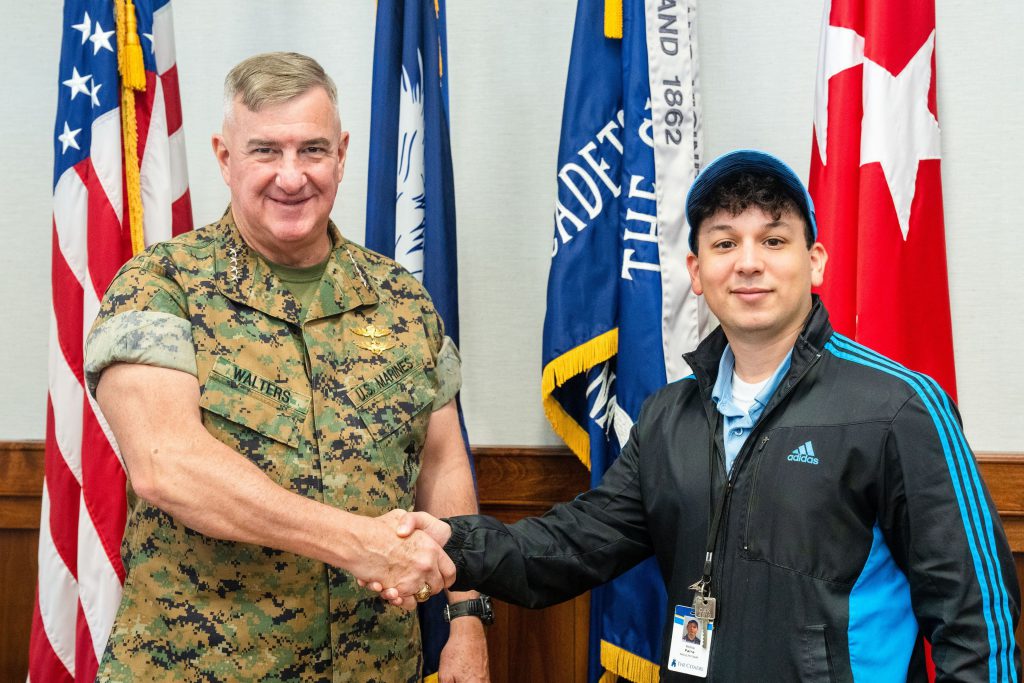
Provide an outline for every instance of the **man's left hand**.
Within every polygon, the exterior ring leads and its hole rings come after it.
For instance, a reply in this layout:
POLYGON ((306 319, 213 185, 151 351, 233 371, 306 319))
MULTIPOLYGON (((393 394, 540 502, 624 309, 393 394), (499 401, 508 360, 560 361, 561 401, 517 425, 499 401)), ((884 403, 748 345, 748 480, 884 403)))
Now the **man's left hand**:
POLYGON ((476 617, 467 616, 453 619, 450 625, 451 629, 448 641, 441 653, 438 676, 440 683, 489 683, 488 651, 482 622, 476 617))

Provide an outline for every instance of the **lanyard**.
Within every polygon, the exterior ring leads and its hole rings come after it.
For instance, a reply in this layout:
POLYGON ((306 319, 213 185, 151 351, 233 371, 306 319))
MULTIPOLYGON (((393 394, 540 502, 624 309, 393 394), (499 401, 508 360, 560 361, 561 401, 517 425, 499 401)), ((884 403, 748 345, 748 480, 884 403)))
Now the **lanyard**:
MULTIPOLYGON (((709 597, 713 565, 714 553, 724 516, 733 491, 733 479, 731 473, 727 473, 727 481, 725 493, 714 507, 709 527, 704 566, 701 578, 689 587, 704 599, 709 597)), ((719 416, 709 450, 709 481, 710 497, 714 500, 714 480, 715 454, 718 431, 717 426, 721 424, 721 416, 719 416)), ((733 464, 733 471, 737 472, 747 458, 747 446, 750 436, 733 464)), ((757 450, 762 450, 770 438, 766 435, 761 437, 757 450)))
MULTIPOLYGON (((714 507, 708 531, 708 536, 705 559, 701 578, 689 587, 703 598, 709 597, 713 562, 714 552, 721 526, 725 508, 731 496, 733 485, 731 476, 727 472, 727 480, 726 491, 714 507)), ((716 428, 712 433, 711 442, 709 449, 709 478, 710 498, 714 501, 714 477, 716 446, 718 430, 717 426, 722 424, 722 419, 720 415, 716 423, 716 428)), ((733 464, 738 468, 738 462, 733 464)))
MULTIPOLYGON (((710 599, 710 587, 712 575, 714 552, 724 515, 733 491, 733 478, 730 472, 726 472, 727 481, 726 490, 720 501, 714 507, 709 529, 704 566, 701 578, 689 587, 705 600, 710 599)), ((771 400, 755 424, 751 433, 741 448, 733 465, 733 472, 737 473, 750 454, 748 447, 751 438, 757 435, 759 439, 756 451, 762 451, 769 439, 768 435, 761 436, 758 429, 786 395, 790 387, 800 382, 822 356, 821 352, 816 352, 814 358, 794 377, 775 389, 771 400), (780 388, 785 393, 779 394, 780 388)), ((711 431, 709 447, 709 478, 710 499, 714 499, 715 450, 718 442, 718 430, 722 424, 722 415, 718 413, 715 429, 711 431)), ((801 343, 807 347, 807 343, 798 341, 793 353, 801 343)))

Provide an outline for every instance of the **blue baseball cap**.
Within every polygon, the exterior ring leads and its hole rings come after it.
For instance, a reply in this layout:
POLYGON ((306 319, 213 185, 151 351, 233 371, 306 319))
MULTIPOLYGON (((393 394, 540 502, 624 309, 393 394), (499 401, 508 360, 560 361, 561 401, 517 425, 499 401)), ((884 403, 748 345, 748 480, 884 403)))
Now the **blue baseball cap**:
POLYGON ((815 241, 818 233, 813 202, 804 184, 793 170, 785 162, 774 156, 765 152, 749 149, 742 149, 727 153, 719 157, 702 169, 688 191, 685 204, 685 215, 690 228, 688 240, 690 250, 696 254, 697 224, 694 210, 719 184, 732 175, 745 172, 770 174, 778 180, 796 204, 810 227, 815 241))

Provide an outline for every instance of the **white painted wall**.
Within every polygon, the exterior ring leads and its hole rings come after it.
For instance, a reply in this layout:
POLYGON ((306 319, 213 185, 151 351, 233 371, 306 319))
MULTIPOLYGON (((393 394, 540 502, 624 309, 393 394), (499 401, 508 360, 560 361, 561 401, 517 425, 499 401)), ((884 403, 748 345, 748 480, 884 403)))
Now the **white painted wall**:
MULTIPOLYGON (((460 253, 462 342, 465 365, 464 401, 471 438, 478 444, 555 444, 539 405, 540 339, 548 263, 556 151, 575 4, 569 0, 518 2, 449 0, 449 65, 460 253)), ((1014 339, 1024 336, 1024 231, 1019 222, 1024 209, 1024 94, 1019 75, 1024 62, 1024 6, 1016 0, 994 0, 980 5, 962 0, 937 0, 939 104, 943 135, 943 173, 956 356, 961 408, 971 442, 980 451, 1024 451, 1024 369, 1014 339)), ((59 2, 3 2, 8 36, 0 44, 0 159, 0 294, 7 322, 0 401, 0 439, 43 438, 45 421, 51 217, 52 149, 61 13, 59 2)), ((238 3, 174 0, 175 26, 194 214, 200 224, 217 218, 228 200, 208 146, 209 135, 219 126, 222 77, 236 61, 258 51, 285 49, 307 52, 320 60, 339 83, 344 124, 353 133, 350 157, 335 219, 350 238, 363 239, 374 3, 252 0, 238 3)), ((762 147, 777 152, 807 177, 821 3, 798 0, 702 1, 699 32, 707 157, 741 146, 762 147)))

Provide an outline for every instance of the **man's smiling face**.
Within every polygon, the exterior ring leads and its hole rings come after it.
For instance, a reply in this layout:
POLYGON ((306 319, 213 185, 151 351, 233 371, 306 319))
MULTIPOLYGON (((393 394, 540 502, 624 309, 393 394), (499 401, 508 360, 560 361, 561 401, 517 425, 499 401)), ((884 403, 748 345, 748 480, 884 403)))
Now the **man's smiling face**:
POLYGON ((329 244, 326 227, 344 171, 348 134, 342 131, 336 108, 322 88, 315 88, 288 101, 266 105, 259 112, 250 111, 237 98, 224 124, 223 135, 214 136, 213 145, 223 176, 231 191, 232 212, 240 232, 250 245, 272 261, 293 265, 294 255, 322 251, 325 258, 329 244))
POLYGON ((730 341, 766 344, 798 331, 811 308, 811 288, 821 284, 827 255, 819 242, 807 248, 804 219, 792 211, 783 211, 777 220, 758 207, 751 207, 735 215, 722 209, 701 222, 698 228, 698 255, 689 254, 687 260, 693 291, 704 296, 730 341))

